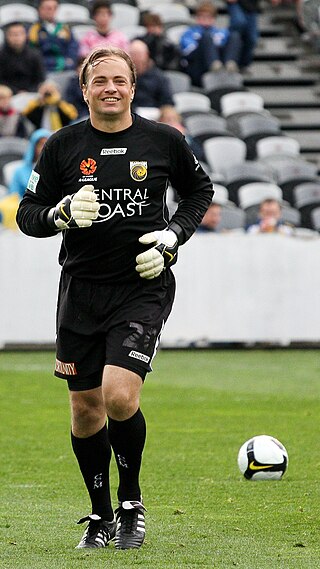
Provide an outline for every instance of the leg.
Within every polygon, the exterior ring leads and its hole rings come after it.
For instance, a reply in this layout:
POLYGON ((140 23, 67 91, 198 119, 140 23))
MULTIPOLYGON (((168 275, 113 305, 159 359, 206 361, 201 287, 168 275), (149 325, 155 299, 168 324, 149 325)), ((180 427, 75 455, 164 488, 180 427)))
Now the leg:
POLYGON ((248 12, 246 15, 247 23, 246 30, 243 36, 243 45, 242 58, 240 63, 242 67, 248 66, 252 63, 254 56, 254 50, 256 46, 259 36, 258 23, 257 21, 258 17, 257 13, 253 12, 248 12))
POLYGON ((213 42, 212 37, 210 32, 204 33, 199 42, 198 47, 188 56, 187 63, 186 72, 190 75, 192 82, 195 86, 201 86, 201 78, 203 74, 207 72, 215 61, 220 61, 219 51, 213 42))
POLYGON ((109 480, 109 467, 111 456, 111 450, 106 425, 106 415, 102 395, 101 387, 83 391, 70 391, 70 397, 72 424, 71 437, 73 449, 77 459, 91 500, 92 508, 92 514, 99 515, 103 520, 110 521, 113 519, 113 512, 111 504, 109 480))
POLYGON ((230 35, 226 44, 223 51, 223 55, 224 63, 228 61, 234 61, 238 63, 240 58, 242 45, 241 37, 239 32, 235 31, 230 31, 230 35))
POLYGON ((118 498, 120 502, 128 500, 141 500, 141 495, 139 483, 139 475, 146 434, 146 430, 144 418, 139 407, 140 403, 140 393, 142 385, 142 379, 138 374, 120 367, 109 365, 105 367, 102 387, 105 406, 109 418, 108 426, 110 441, 116 458, 119 474, 119 481, 118 498))
POLYGON ((138 374, 118 366, 106 365, 104 372, 102 387, 105 405, 109 418, 108 426, 110 441, 114 451, 119 474, 119 486, 118 491, 119 507, 116 511, 117 525, 115 543, 117 549, 128 549, 140 547, 144 540, 145 532, 144 509, 141 500, 141 493, 139 483, 139 475, 146 434, 145 420, 139 408, 140 394, 142 379, 138 374))

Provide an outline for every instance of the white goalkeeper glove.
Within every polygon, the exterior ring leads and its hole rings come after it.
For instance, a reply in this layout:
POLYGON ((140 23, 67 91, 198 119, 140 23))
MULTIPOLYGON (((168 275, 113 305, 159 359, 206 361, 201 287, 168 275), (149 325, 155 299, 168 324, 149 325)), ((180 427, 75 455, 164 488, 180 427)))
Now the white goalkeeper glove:
POLYGON ((65 196, 56 206, 57 207, 51 209, 48 216, 48 221, 56 227, 56 229, 61 230, 72 228, 83 228, 90 227, 95 219, 97 219, 99 212, 100 204, 97 200, 97 195, 95 194, 93 185, 84 185, 79 191, 72 195, 65 196))
POLYGON ((174 264, 177 260, 178 240, 176 233, 170 229, 158 231, 145 234, 139 238, 139 242, 145 245, 153 245, 150 249, 138 255, 136 258, 137 265, 136 270, 142 278, 151 279, 158 277, 164 269, 174 264))

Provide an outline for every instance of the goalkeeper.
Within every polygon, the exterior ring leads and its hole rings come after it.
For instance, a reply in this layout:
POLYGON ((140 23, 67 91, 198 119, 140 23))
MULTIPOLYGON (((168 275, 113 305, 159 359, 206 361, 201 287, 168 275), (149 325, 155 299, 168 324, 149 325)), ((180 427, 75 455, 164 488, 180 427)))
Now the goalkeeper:
POLYGON ((150 121, 130 112, 136 81, 135 67, 127 53, 112 47, 94 50, 84 61, 80 75, 80 85, 89 110, 89 119, 66 127, 53 134, 47 142, 31 175, 17 214, 17 224, 26 235, 42 238, 62 234, 59 262, 62 266, 57 309, 57 338, 55 375, 67 381, 71 410, 71 444, 90 498, 91 508, 78 522, 87 524, 77 548, 105 547, 113 540, 117 549, 139 548, 145 537, 145 511, 139 477, 146 432, 145 420, 140 407, 140 392, 158 345, 161 332, 172 308, 175 290, 175 281, 171 267, 176 262, 179 248, 195 231, 212 199, 213 191, 211 182, 189 148, 182 134, 170 126, 150 121), (114 512, 110 493, 109 472, 112 448, 119 473, 116 508, 114 512), (170 221, 165 198, 169 182, 180 195, 179 206, 170 221))

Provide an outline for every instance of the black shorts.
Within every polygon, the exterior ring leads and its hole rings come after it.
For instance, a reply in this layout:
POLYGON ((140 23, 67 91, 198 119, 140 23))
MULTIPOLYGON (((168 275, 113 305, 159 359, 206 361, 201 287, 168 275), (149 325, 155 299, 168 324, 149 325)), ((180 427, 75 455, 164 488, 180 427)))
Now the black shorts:
POLYGON ((68 381, 69 389, 77 391, 91 389, 101 385, 104 366, 108 364, 118 366, 135 372, 144 380, 146 373, 152 370, 151 364, 160 340, 160 334, 172 308, 175 292, 175 280, 171 270, 167 270, 156 279, 114 285, 95 283, 79 279, 62 272, 60 280, 57 313, 57 351, 55 375, 68 381))

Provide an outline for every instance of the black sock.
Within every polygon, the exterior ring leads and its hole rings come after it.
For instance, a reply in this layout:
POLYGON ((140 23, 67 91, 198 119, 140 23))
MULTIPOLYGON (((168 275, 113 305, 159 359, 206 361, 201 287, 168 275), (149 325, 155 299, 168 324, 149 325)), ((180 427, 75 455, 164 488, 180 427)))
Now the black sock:
POLYGON ((146 426, 144 417, 140 409, 129 419, 124 421, 118 421, 108 418, 108 427, 110 442, 114 452, 119 472, 119 482, 118 497, 119 501, 132 500, 141 500, 141 495, 139 481, 139 474, 141 465, 142 455, 146 437, 146 426))
POLYGON ((113 520, 113 510, 111 505, 109 475, 109 468, 111 456, 111 449, 108 437, 107 427, 105 426, 97 433, 87 438, 81 438, 75 437, 71 432, 72 447, 78 461, 80 469, 90 497, 92 505, 92 513, 99 515, 103 519, 109 521, 113 520))

